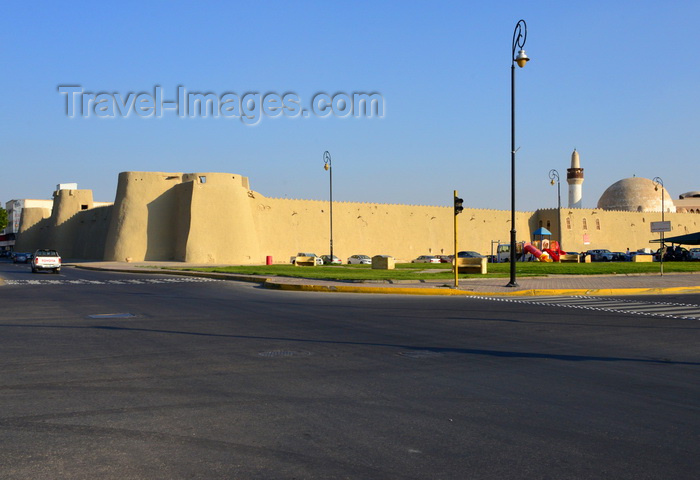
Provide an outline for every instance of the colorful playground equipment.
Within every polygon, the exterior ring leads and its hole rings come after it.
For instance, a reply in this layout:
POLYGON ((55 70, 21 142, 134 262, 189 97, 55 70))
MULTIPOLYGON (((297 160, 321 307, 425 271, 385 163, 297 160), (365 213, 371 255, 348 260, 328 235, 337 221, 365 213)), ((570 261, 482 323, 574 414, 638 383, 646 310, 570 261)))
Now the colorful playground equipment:
POLYGON ((525 251, 532 254, 537 260, 545 262, 552 262, 552 259, 549 254, 540 250, 531 243, 525 243, 524 248, 525 251))
POLYGON ((545 228, 541 227, 532 233, 535 238, 532 244, 526 244, 526 250, 533 254, 539 261, 550 262, 554 261, 559 262, 562 255, 566 255, 566 252, 561 249, 558 241, 551 240, 551 232, 545 228), (531 247, 528 249, 528 245, 531 247))
MULTIPOLYGON (((531 261, 534 259, 544 262, 558 262, 563 261, 562 256, 567 255, 561 248, 559 242, 550 239, 552 234, 548 229, 541 227, 533 232, 535 239, 531 242, 518 242, 515 249, 516 261, 531 261)), ((511 249, 509 244, 502 244, 499 242, 492 241, 492 249, 495 242, 498 245, 496 255, 492 255, 495 262, 508 262, 510 259, 511 249)))

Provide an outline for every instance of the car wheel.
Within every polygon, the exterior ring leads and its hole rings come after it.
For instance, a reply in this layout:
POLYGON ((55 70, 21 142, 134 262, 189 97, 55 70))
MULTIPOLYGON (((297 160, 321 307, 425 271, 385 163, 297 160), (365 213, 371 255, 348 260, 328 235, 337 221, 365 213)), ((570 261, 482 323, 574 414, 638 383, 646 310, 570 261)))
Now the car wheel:
POLYGON ((57 268, 53 270, 54 275, 55 274, 59 274, 60 272, 60 268, 57 268))
POLYGON ((33 272, 31 273, 37 273, 37 270, 36 269, 32 267, 31 271, 33 272))

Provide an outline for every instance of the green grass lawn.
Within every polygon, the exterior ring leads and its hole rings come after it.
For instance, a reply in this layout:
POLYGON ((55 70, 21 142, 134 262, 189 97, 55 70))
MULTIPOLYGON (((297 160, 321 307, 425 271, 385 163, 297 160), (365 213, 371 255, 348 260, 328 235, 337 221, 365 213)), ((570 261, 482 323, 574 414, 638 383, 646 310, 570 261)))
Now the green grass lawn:
MULTIPOLYGON (((248 275, 281 276, 333 280, 436 280, 453 278, 450 264, 412 264, 397 264, 395 270, 374 270, 367 265, 318 266, 310 267, 286 265, 235 266, 223 267, 191 268, 181 268, 181 270, 243 274, 248 275)), ((659 273, 660 264, 655 262, 649 263, 619 262, 608 263, 604 262, 578 264, 572 263, 560 263, 521 262, 517 264, 517 275, 522 276, 567 275, 590 275, 659 273)), ((460 274, 459 278, 509 277, 510 266, 507 262, 500 264, 488 264, 488 275, 470 274, 460 274)), ((700 262, 664 262, 664 273, 685 272, 700 272, 700 262)))

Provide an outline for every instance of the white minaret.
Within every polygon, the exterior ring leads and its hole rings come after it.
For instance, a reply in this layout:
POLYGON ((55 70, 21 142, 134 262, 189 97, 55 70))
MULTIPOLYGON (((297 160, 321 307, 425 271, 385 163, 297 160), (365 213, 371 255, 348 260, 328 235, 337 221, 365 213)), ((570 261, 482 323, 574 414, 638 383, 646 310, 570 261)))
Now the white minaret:
POLYGON ((569 185, 569 199, 568 208, 581 208, 582 198, 582 184, 584 180, 584 169, 580 167, 580 161, 578 152, 574 149, 571 158, 571 168, 567 169, 567 182, 569 185))

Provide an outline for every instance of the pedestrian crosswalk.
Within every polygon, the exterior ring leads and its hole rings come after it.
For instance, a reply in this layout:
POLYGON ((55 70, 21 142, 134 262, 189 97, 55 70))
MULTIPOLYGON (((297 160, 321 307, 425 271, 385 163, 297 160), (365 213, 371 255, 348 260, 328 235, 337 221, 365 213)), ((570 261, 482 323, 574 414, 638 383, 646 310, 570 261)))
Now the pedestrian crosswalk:
POLYGON ((5 285, 34 285, 38 286, 47 285, 73 285, 77 286, 94 285, 139 285, 162 284, 187 283, 215 282, 220 280, 206 278, 194 277, 184 277, 162 278, 117 279, 103 280, 73 279, 35 279, 5 280, 5 285))
POLYGON ((491 300, 518 303, 589 310, 631 314, 636 315, 653 316, 671 318, 700 320, 700 305, 687 303, 641 301, 633 299, 626 299, 599 297, 577 296, 537 296, 539 297, 516 298, 490 297, 491 300))

